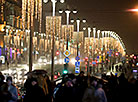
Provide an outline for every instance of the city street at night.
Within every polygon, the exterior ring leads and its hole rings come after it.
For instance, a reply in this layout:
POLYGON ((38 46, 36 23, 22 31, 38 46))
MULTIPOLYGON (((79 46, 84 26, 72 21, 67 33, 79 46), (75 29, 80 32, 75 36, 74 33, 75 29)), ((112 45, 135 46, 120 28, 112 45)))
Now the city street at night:
POLYGON ((138 84, 138 45, 137 47, 138 39, 138 1, 136 0, 0 0, 0 102, 137 102, 138 84))

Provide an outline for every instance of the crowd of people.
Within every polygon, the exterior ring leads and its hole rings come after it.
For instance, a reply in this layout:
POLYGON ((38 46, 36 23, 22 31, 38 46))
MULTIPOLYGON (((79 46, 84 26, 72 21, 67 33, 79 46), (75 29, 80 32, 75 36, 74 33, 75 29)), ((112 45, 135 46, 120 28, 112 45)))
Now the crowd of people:
POLYGON ((16 87, 12 82, 12 78, 13 77, 9 76, 6 78, 6 82, 4 82, 5 77, 1 74, 3 73, 0 73, 0 102, 17 102, 18 96, 18 92, 16 87))
MULTIPOLYGON (((48 76, 43 74, 35 76, 30 73, 27 74, 28 77, 23 86, 26 92, 25 95, 22 100, 19 101, 24 102, 133 102, 137 99, 136 94, 137 96, 138 89, 137 84, 138 86, 138 82, 136 79, 132 78, 128 80, 123 72, 118 78, 117 76, 112 74, 112 72, 110 77, 104 76, 103 78, 107 79, 106 80, 95 78, 97 77, 92 76, 91 77, 89 73, 86 77, 83 71, 81 71, 79 75, 70 74, 66 74, 62 76, 62 81, 56 85, 54 82, 50 81, 49 77, 48 76)), ((18 102, 18 89, 13 83, 11 75, 7 77, 5 83, 5 78, 1 72, 0 75, 0 102, 18 102)))

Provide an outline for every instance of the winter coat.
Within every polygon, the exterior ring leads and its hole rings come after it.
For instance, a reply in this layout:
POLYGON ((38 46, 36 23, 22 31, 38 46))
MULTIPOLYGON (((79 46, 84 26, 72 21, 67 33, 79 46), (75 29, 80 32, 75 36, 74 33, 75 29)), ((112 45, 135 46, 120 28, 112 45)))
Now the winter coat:
POLYGON ((31 86, 30 88, 30 92, 27 93, 24 98, 24 102, 45 102, 46 101, 44 92, 43 89, 38 85, 34 85, 36 86, 31 86))
POLYGON ((8 91, 9 89, 9 91, 12 95, 12 99, 7 102, 17 102, 18 97, 18 93, 17 89, 14 85, 10 85, 8 91))
POLYGON ((97 100, 97 102, 107 102, 107 100, 104 90, 102 88, 98 88, 95 92, 95 96, 97 100))
POLYGON ((97 102, 95 95, 95 88, 91 86, 87 88, 86 89, 83 96, 82 101, 83 102, 97 102))

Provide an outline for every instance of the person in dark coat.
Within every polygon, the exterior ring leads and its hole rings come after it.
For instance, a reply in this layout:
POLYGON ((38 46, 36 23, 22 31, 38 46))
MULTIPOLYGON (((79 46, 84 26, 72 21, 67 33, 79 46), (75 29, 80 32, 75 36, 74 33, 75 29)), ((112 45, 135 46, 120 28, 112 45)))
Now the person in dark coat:
POLYGON ((6 80, 8 85, 8 90, 11 94, 12 96, 11 100, 7 101, 10 102, 17 102, 18 98, 18 92, 16 86, 12 84, 12 77, 10 76, 8 76, 6 80))
POLYGON ((0 73, 0 102, 8 102, 12 97, 11 93, 8 91, 8 84, 5 82, 4 81, 5 77, 1 74, 3 73, 0 73))
POLYGON ((76 95, 78 96, 76 96, 79 102, 82 102, 82 98, 84 94, 85 90, 87 87, 87 80, 85 75, 84 77, 84 71, 79 72, 81 73, 76 77, 77 81, 76 79, 77 86, 78 86, 76 90, 78 94, 76 95))
POLYGON ((98 84, 98 87, 95 91, 95 96, 97 100, 97 102, 107 102, 107 98, 105 93, 103 89, 102 88, 102 84, 98 84))
POLYGON ((27 78, 24 84, 24 87, 26 91, 26 95, 29 91, 30 93, 31 82, 32 74, 33 73, 29 72, 25 75, 27 75, 27 78))
POLYGON ((27 93, 26 94, 24 98, 24 101, 22 102, 44 102, 47 101, 43 99, 45 99, 45 95, 43 89, 39 86, 36 78, 32 78, 31 81, 30 91, 27 93))

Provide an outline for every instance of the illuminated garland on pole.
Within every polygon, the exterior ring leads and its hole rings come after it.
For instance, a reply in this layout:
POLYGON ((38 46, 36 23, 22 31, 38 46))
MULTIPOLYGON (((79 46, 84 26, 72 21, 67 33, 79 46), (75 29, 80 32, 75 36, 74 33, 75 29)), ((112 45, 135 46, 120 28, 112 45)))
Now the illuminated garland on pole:
POLYGON ((39 0, 39 16, 38 14, 39 19, 38 17, 39 23, 39 32, 41 33, 42 21, 42 0, 39 0))
POLYGON ((59 43, 55 45, 58 45, 56 46, 58 50, 60 45, 59 44, 61 38, 61 16, 53 16, 55 17, 51 16, 46 16, 46 39, 49 41, 47 43, 49 48, 51 49, 52 47, 52 34, 54 34, 55 38, 57 38, 58 41, 56 42, 59 43))
POLYGON ((38 0, 35 0, 35 19, 39 18, 38 17, 38 0))
POLYGON ((25 30, 26 18, 26 0, 22 0, 22 20, 23 30, 25 30))

